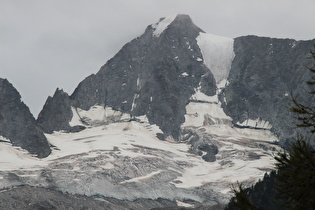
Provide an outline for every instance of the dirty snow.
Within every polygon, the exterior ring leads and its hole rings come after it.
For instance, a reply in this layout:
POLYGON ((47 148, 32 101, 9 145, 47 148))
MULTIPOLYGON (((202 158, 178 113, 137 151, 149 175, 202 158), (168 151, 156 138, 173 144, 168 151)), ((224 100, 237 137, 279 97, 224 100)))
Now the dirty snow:
POLYGON ((184 77, 186 77, 190 75, 186 72, 183 72, 181 75, 184 77))

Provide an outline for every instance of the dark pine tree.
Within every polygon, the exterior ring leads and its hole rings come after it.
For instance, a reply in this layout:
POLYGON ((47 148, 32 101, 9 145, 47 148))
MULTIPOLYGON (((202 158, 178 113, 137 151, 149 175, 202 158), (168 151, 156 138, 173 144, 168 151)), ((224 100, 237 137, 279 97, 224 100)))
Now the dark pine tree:
POLYGON ((290 209, 301 210, 315 209, 315 151, 302 137, 298 137, 300 138, 293 143, 292 143, 288 151, 280 152, 278 154, 275 158, 277 162, 276 167, 278 171, 276 189, 278 193, 278 197, 286 200, 285 205, 283 205, 290 209))
POLYGON ((287 202, 284 200, 277 197, 277 193, 275 188, 277 180, 276 178, 277 174, 276 170, 271 172, 265 174, 263 180, 258 181, 255 185, 249 188, 242 189, 244 188, 240 185, 238 185, 238 188, 233 187, 232 191, 234 195, 230 202, 226 208, 226 210, 249 209, 272 210, 287 210, 283 205, 287 202), (250 205, 247 204, 250 203, 250 205))
POLYGON ((227 208, 225 209, 232 210, 260 210, 260 208, 257 208, 252 202, 252 201, 249 196, 250 190, 251 189, 244 189, 241 184, 238 183, 238 186, 233 186, 232 189, 234 196, 231 200, 227 208))

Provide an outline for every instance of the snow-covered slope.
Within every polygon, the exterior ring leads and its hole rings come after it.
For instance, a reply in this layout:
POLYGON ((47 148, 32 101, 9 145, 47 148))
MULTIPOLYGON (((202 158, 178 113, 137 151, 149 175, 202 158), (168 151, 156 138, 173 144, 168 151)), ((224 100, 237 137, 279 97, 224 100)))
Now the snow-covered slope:
POLYGON ((130 120, 130 115, 127 114, 119 111, 114 110, 111 108, 98 105, 94 105, 96 106, 92 106, 88 111, 77 108, 71 107, 72 112, 72 116, 73 116, 70 122, 69 121, 70 126, 75 126, 79 125, 86 126, 95 126, 107 124, 119 121, 126 121, 130 120))
POLYGON ((203 60, 205 64, 210 70, 214 76, 217 83, 220 83, 222 80, 227 79, 231 66, 233 59, 235 55, 233 49, 233 45, 234 41, 232 38, 228 38, 206 33, 200 33, 196 39, 199 46, 201 50, 203 56, 203 60))
MULTIPOLYGON (((197 103, 191 103, 187 116, 187 123, 183 126, 183 130, 189 130, 196 134, 203 143, 217 146, 216 162, 207 162, 202 158, 202 154, 194 154, 193 149, 192 136, 185 136, 181 143, 173 143, 159 140, 155 135, 161 132, 157 126, 149 124, 145 118, 138 118, 133 121, 122 120, 110 123, 90 127, 78 133, 69 133, 57 132, 45 135, 54 148, 52 153, 49 157, 39 160, 16 148, 9 147, 6 143, 0 143, 2 154, 7 157, 0 162, 1 173, 0 171, 1 188, 8 187, 19 184, 27 184, 38 186, 53 187, 65 192, 93 195, 97 194, 120 199, 133 200, 139 198, 147 198, 151 199, 164 198, 177 201, 181 206, 183 201, 189 199, 199 203, 211 205, 226 203, 230 197, 229 191, 231 183, 238 181, 250 184, 262 177, 265 172, 273 169, 273 162, 272 151, 279 148, 273 144, 277 139, 269 130, 244 129, 232 127, 229 118, 225 116, 218 104, 203 103, 205 112, 196 112, 201 106, 197 103), (217 119, 215 123, 200 123, 197 127, 190 123, 207 119, 217 119), (190 116, 194 114, 193 108, 195 108, 196 116, 190 116)), ((78 111, 82 116, 83 112, 86 118, 91 117, 97 112, 106 113, 99 106, 87 111, 78 111)), ((73 124, 77 118, 73 116, 73 124)))

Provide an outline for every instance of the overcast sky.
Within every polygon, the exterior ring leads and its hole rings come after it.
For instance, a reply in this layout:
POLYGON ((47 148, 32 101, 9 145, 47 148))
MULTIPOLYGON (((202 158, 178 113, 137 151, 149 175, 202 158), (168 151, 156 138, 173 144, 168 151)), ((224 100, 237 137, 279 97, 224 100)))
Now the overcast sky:
POLYGON ((18 90, 22 96, 22 100, 29 106, 31 111, 36 117, 43 106, 48 96, 53 94, 57 87, 62 88, 67 92, 71 94, 80 81, 92 73, 96 73, 103 64, 118 52, 123 45, 143 33, 147 25, 157 22, 159 18, 180 13, 190 15, 195 24, 208 33, 234 38, 243 35, 255 35, 279 38, 289 38, 304 40, 315 38, 315 0, 180 0, 0 0, 0 77, 8 79, 18 90))

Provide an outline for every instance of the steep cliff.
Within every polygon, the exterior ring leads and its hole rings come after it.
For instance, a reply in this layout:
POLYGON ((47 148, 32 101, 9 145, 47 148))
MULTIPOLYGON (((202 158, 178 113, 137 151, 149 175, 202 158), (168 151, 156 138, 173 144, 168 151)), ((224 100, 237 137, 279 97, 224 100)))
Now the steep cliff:
POLYGON ((270 129, 280 138, 280 142, 284 144, 291 138, 296 136, 296 128, 293 114, 289 110, 289 105, 293 96, 297 96, 306 104, 310 104, 314 99, 308 95, 309 88, 305 83, 310 77, 310 73, 306 67, 312 61, 308 59, 310 50, 315 40, 305 41, 298 41, 290 39, 279 39, 251 36, 236 38, 234 44, 235 57, 232 64, 228 79, 228 84, 224 89, 221 99, 225 112, 232 117, 234 124, 241 126, 250 126, 258 128, 266 128, 270 129))

